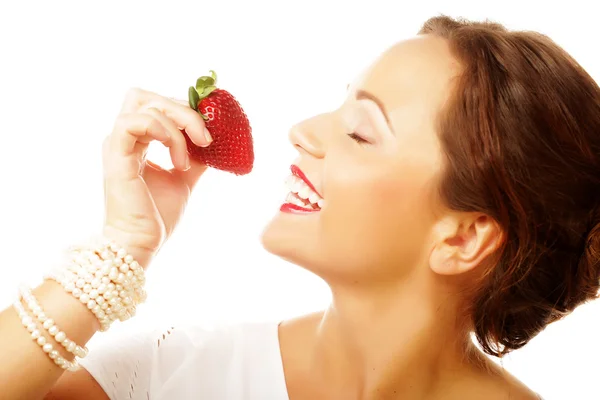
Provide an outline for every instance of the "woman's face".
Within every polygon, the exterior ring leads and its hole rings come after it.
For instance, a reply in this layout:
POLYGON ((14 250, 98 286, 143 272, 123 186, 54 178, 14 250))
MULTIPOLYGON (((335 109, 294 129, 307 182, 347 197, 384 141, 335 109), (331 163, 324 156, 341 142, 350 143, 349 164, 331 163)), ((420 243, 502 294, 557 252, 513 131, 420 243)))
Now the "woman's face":
POLYGON ((426 262, 432 247, 431 232, 442 211, 436 192, 442 164, 442 154, 435 129, 436 116, 451 88, 451 79, 459 68, 443 39, 431 36, 420 36, 396 45, 387 51, 349 88, 347 100, 335 111, 316 116, 293 127, 289 135, 300 156, 293 162, 312 184, 319 197, 296 177, 292 179, 291 191, 310 200, 291 199, 277 214, 263 232, 263 245, 270 252, 302 266, 329 281, 367 282, 397 280, 426 262), (296 206, 308 202, 321 204, 322 208, 308 205, 316 211, 299 211, 296 206))

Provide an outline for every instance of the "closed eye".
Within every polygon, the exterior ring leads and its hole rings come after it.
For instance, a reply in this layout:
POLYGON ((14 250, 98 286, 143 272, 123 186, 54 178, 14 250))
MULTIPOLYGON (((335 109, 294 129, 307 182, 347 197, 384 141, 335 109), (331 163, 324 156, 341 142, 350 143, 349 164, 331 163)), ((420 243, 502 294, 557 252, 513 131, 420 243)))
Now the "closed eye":
POLYGON ((371 142, 368 142, 368 141, 357 134, 355 133, 351 133, 347 135, 353 140, 362 145, 368 144, 371 142))

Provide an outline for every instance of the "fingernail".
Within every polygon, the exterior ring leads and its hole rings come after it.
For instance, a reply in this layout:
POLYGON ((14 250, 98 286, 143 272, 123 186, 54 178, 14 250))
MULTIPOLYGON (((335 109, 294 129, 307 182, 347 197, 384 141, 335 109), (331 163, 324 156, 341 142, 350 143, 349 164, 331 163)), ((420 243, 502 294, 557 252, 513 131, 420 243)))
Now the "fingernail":
POLYGON ((207 147, 213 141, 212 137, 209 132, 207 128, 204 128, 204 133, 207 143, 204 147, 207 147))
POLYGON ((185 167, 184 171, 186 171, 190 169, 191 168, 191 164, 189 154, 186 154, 185 163, 185 167))

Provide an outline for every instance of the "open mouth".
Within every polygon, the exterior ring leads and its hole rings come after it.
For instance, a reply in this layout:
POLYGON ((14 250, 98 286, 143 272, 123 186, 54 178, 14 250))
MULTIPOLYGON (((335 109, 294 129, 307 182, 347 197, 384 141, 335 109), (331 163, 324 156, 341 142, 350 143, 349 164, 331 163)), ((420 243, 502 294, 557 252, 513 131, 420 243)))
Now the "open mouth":
POLYGON ((286 204, 292 205, 300 211, 320 211, 324 204, 324 200, 303 177, 304 174, 296 167, 292 165, 292 174, 286 181, 286 186, 289 191, 286 200, 286 204))

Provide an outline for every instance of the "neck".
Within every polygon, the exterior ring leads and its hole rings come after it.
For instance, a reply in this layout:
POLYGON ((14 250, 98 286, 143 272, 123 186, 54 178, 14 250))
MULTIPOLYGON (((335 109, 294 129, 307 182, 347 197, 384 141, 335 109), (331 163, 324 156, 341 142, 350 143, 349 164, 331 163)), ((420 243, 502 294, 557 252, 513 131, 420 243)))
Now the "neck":
POLYGON ((346 398, 422 398, 430 395, 445 377, 446 371, 457 371, 463 368, 467 361, 465 357, 472 346, 456 317, 456 303, 448 290, 435 289, 424 282, 414 282, 367 289, 349 289, 345 287, 332 287, 333 301, 329 309, 324 313, 317 330, 312 361, 316 375, 328 382, 328 386, 346 398))

